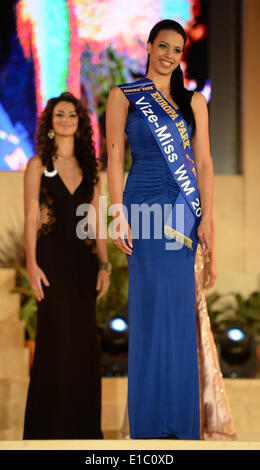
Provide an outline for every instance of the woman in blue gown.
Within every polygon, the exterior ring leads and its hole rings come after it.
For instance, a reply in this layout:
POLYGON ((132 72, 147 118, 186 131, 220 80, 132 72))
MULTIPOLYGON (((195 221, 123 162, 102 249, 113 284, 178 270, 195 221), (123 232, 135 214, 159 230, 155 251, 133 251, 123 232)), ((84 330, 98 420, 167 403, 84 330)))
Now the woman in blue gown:
POLYGON ((197 243, 201 242, 204 255, 210 256, 212 244, 212 214, 213 168, 209 145, 207 108, 205 98, 199 93, 190 93, 182 86, 183 79, 179 64, 187 36, 179 24, 170 20, 165 20, 155 25, 151 32, 147 44, 148 58, 147 77, 170 105, 183 114, 192 143, 202 212, 199 228, 193 236, 193 250, 182 244, 180 249, 169 249, 169 239, 164 236, 164 205, 174 205, 181 189, 174 179, 147 124, 137 109, 128 100, 118 86, 110 91, 107 108, 108 184, 115 222, 115 245, 127 254, 129 270, 129 357, 128 380, 128 412, 131 438, 161 438, 200 439, 199 387, 196 334, 196 313, 194 267, 197 243), (130 144, 132 159, 132 165, 123 192, 124 156, 124 135, 125 131, 130 144), (140 209, 138 215, 132 211, 133 206, 140 209), (124 211, 119 211, 122 203, 125 207, 124 211), (162 218, 158 215, 161 207, 162 218))

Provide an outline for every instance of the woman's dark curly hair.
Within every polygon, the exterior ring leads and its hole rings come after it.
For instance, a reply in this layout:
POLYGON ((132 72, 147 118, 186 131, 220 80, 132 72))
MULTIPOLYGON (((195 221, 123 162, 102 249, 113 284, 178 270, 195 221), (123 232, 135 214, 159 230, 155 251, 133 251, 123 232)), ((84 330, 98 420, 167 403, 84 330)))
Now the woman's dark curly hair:
POLYGON ((77 159, 85 177, 90 185, 93 193, 94 185, 98 182, 97 171, 98 164, 96 159, 93 138, 92 139, 93 133, 87 109, 83 103, 72 94, 68 92, 64 92, 58 97, 49 99, 46 106, 41 115, 38 121, 35 150, 37 155, 41 158, 42 164, 48 168, 51 164, 52 158, 56 159, 57 148, 55 145, 55 139, 51 139, 48 137, 48 133, 52 128, 52 120, 54 107, 60 102, 63 101, 72 103, 75 107, 78 118, 78 129, 74 136, 74 154, 77 159))

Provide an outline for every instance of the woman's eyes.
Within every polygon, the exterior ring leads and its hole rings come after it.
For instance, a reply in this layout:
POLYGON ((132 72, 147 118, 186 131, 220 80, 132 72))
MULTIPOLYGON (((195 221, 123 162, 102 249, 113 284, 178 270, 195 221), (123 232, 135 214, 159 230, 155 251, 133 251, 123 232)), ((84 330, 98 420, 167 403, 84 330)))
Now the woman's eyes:
MULTIPOLYGON (((177 48, 175 50, 174 48, 174 53, 176 53, 180 54, 182 52, 181 49, 177 48)), ((163 44, 159 44, 159 47, 164 48, 168 48, 168 46, 167 45, 162 43, 163 44)))
MULTIPOLYGON (((69 114, 70 119, 71 118, 73 118, 77 117, 77 114, 76 113, 73 113, 69 114)), ((64 114, 62 113, 58 113, 57 112, 56 117, 64 117, 64 114)))

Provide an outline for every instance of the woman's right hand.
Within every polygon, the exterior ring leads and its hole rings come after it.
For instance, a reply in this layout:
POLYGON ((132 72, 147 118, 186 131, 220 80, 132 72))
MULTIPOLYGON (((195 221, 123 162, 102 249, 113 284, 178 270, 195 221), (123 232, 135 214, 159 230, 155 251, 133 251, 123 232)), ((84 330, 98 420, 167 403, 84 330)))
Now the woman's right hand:
POLYGON ((45 274, 36 263, 27 267, 30 281, 31 287, 36 298, 39 302, 44 298, 44 294, 42 286, 42 282, 47 288, 50 284, 45 274))
POLYGON ((131 229, 125 217, 120 217, 120 218, 116 223, 114 227, 114 239, 116 247, 120 249, 123 252, 128 255, 131 255, 133 246, 132 239, 131 229), (128 245, 126 242, 127 239, 128 245), (117 228, 118 230, 115 229, 117 228))

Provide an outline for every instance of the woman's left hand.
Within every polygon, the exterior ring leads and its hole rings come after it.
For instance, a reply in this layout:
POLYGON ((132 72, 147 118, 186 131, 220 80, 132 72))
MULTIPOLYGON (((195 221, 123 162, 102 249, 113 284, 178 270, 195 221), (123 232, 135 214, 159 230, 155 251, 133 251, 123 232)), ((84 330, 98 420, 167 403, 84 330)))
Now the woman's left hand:
POLYGON ((216 279, 217 276, 216 271, 216 264, 215 255, 210 255, 208 256, 208 260, 209 261, 205 260, 204 265, 204 272, 203 289, 207 290, 214 286, 216 279))
POLYGON ((197 231, 197 234, 201 244, 202 250, 202 254, 205 255, 209 255, 212 251, 212 224, 210 219, 204 219, 202 218, 197 231))
POLYGON ((106 270, 102 269, 103 270, 99 270, 97 278, 96 290, 99 291, 100 289, 100 291, 97 297, 97 300, 107 293, 108 290, 110 285, 110 276, 108 272, 106 270))

